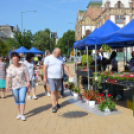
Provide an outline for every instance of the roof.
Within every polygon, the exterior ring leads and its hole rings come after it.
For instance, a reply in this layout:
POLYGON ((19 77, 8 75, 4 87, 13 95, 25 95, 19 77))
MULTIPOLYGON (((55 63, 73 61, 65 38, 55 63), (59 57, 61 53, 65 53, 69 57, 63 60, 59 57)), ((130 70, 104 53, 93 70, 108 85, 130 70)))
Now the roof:
POLYGON ((0 31, 0 37, 6 38, 10 38, 7 34, 2 31, 0 31))
POLYGON ((87 7, 92 6, 102 6, 102 1, 98 0, 91 0, 88 5, 87 7))

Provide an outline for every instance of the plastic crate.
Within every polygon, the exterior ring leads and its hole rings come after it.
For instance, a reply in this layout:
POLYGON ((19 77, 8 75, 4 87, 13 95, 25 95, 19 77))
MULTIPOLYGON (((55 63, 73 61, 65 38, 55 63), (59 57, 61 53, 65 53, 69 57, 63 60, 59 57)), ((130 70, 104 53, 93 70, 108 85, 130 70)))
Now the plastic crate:
POLYGON ((129 100, 127 100, 127 108, 134 110, 133 109, 133 102, 129 100))

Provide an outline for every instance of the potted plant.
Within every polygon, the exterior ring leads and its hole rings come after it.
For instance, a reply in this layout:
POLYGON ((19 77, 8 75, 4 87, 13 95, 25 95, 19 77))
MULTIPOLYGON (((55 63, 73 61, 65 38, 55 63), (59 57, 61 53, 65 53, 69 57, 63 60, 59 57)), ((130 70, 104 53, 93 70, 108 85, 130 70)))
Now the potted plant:
POLYGON ((107 99, 100 102, 100 104, 98 106, 99 109, 106 112, 109 112, 115 109, 115 105, 117 104, 113 101, 113 99, 112 95, 109 94, 107 97, 107 99))
POLYGON ((74 97, 78 97, 80 93, 80 88, 79 90, 76 86, 73 90, 73 93, 74 97))

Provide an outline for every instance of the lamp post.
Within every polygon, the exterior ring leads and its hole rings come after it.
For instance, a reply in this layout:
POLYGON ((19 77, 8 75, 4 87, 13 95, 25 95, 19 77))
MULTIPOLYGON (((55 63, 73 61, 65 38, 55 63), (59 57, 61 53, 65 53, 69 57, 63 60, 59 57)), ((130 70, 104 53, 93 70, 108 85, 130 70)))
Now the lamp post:
POLYGON ((38 12, 36 11, 25 11, 21 12, 21 31, 23 34, 23 13, 30 12, 38 12))

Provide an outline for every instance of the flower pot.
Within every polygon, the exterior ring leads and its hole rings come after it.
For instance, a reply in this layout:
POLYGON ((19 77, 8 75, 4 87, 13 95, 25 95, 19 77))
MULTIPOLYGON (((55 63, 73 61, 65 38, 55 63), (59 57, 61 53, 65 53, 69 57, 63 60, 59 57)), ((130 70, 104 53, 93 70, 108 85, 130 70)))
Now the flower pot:
POLYGON ((78 97, 79 96, 77 92, 76 94, 74 91, 74 95, 73 93, 74 97, 78 97))
POLYGON ((109 113, 110 111, 110 109, 108 107, 103 111, 109 113))
POLYGON ((74 92, 71 90, 70 89, 70 93, 73 97, 74 96, 74 92))
POLYGON ((89 101, 88 103, 90 108, 95 108, 95 101, 89 101))

